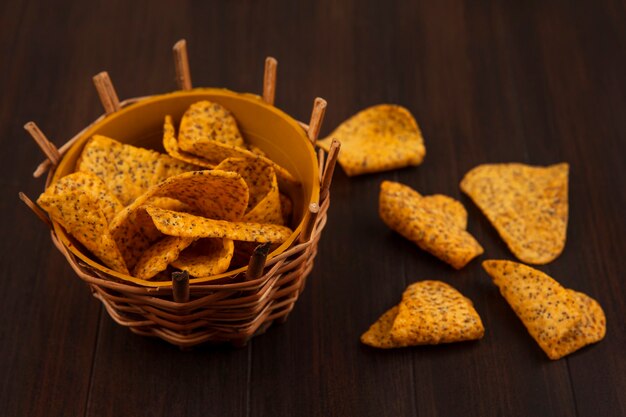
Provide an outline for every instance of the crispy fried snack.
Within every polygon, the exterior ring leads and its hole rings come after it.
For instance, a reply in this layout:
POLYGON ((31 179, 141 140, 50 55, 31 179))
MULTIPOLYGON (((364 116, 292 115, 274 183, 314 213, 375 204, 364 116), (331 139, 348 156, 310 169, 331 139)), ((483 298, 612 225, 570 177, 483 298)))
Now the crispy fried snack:
POLYGON ((409 187, 396 182, 382 181, 379 202, 379 214, 385 224, 422 248, 458 269, 463 267, 474 258, 483 253, 483 249, 477 241, 466 231, 467 221, 467 213, 461 203, 449 197, 443 195, 423 196, 409 187))
POLYGON ((400 106, 384 104, 365 109, 344 122, 338 127, 325 139, 318 141, 318 145, 329 152, 332 139, 338 139, 342 145, 338 160, 347 175, 351 176, 395 169, 413 165, 419 165, 422 161, 426 152, 421 132, 414 118, 408 110, 400 106))
POLYGON ((606 318, 600 305, 593 299, 582 293, 564 288, 556 281, 541 271, 519 263, 503 260, 488 260, 483 262, 483 267, 499 288, 501 293, 523 323, 530 334, 549 357, 554 360, 559 359, 589 344, 595 343, 603 339, 606 331, 606 318))
POLYGON ((568 217, 568 164, 563 163, 546 167, 536 167, 515 163, 508 164, 492 164, 480 165, 466 174, 459 187, 471 198, 491 222, 514 255, 521 261, 533 264, 547 264, 560 255, 565 245, 568 217))

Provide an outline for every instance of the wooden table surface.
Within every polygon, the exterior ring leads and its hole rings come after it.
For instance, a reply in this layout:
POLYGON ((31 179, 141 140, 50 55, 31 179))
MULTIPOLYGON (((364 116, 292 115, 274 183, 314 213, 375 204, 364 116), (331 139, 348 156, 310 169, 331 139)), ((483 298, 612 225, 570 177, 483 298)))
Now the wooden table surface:
POLYGON ((623 282, 626 270, 626 10, 623 1, 424 2, 297 1, 229 2, 153 1, 49 2, 0 1, 0 218, 4 238, 0 240, 0 411, 5 416, 177 416, 296 416, 303 415, 346 416, 626 416, 626 293, 623 282), (428 156, 420 167, 352 178, 336 170, 328 225, 321 240, 319 258, 305 290, 286 324, 273 327, 243 348, 203 347, 186 353, 159 340, 140 337, 115 324, 53 246, 46 228, 17 199, 18 190, 37 198, 44 184, 30 175, 43 157, 21 126, 33 119, 58 146, 102 112, 90 77, 102 70, 108 70, 122 98, 175 90, 171 48, 177 39, 187 38, 193 79, 196 86, 222 86, 238 91, 261 92, 263 60, 269 54, 279 59, 277 105, 300 120, 308 120, 313 97, 322 96, 329 102, 323 134, 360 109, 382 102, 405 105, 417 118, 425 138, 428 156), (459 181, 468 170, 481 163, 514 161, 540 165, 570 162, 570 214, 567 245, 558 260, 540 268, 566 285, 598 299, 608 319, 606 340, 558 361, 548 361, 476 261, 457 272, 386 228, 377 215, 378 188, 383 179, 405 182, 425 194, 444 193, 461 200, 469 211, 469 230, 486 249, 481 259, 514 259, 491 225, 459 188, 459 181), (472 299, 486 326, 486 335, 480 342, 379 351, 360 345, 359 336, 385 309, 396 303, 407 284, 422 279, 442 279, 472 299))

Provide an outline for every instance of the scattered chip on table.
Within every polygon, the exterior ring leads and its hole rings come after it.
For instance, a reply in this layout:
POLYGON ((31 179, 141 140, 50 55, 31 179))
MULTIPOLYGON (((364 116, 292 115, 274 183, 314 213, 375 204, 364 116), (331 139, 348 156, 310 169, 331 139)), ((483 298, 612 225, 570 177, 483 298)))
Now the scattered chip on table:
POLYGON ((379 202, 379 214, 385 224, 422 248, 457 269, 462 268, 475 257, 483 253, 483 247, 466 231, 467 221, 467 212, 461 203, 449 197, 442 195, 422 196, 416 191, 405 185, 389 181, 382 181, 379 202))
POLYGON ((169 156, 155 151, 124 144, 113 139, 99 135, 94 135, 86 144, 76 165, 76 171, 92 173, 101 178, 114 195, 118 198, 123 205, 127 206, 151 187, 170 177, 189 171, 198 170, 196 166, 180 161, 169 156))
POLYGON ((215 165, 202 158, 182 150, 178 147, 178 140, 175 134, 175 129, 173 124, 172 117, 168 115, 165 117, 163 139, 163 146, 166 152, 172 157, 178 160, 201 167, 209 169, 214 168, 215 165))
POLYGON ((205 277, 220 274, 228 270, 234 253, 234 242, 230 239, 220 239, 204 238, 198 240, 191 246, 183 251, 175 261, 171 262, 172 266, 188 272, 191 276, 198 277, 205 277))
POLYGON ((451 286, 440 281, 420 281, 410 285, 403 294, 398 313, 392 325, 391 334, 394 343, 398 346, 410 346, 414 345, 448 343, 480 339, 484 334, 484 328, 482 322, 471 301, 451 286))
POLYGON ((585 346, 603 340, 606 330, 606 319, 602 308, 595 300, 584 294, 565 288, 545 273, 520 263, 503 260, 488 260, 483 262, 483 267, 499 288, 501 293, 523 323, 531 335, 551 360, 559 359, 585 346))
POLYGON ((169 264, 176 260, 184 249, 191 245, 195 239, 182 237, 164 236, 145 251, 139 259, 133 270, 133 276, 142 279, 151 279, 160 272, 165 270, 169 264))
POLYGON ((392 348, 399 347, 393 340, 391 336, 391 331, 394 321, 398 314, 399 306, 394 306, 386 312, 373 324, 370 327, 361 337, 361 342, 367 345, 378 348, 392 348))
POLYGON ((246 222, 263 223, 283 224, 283 219, 280 195, 274 168, 270 165, 261 160, 255 161, 243 158, 228 158, 220 163, 215 169, 234 172, 242 176, 248 186, 249 192, 248 206, 242 220, 246 222))
POLYGON ((293 232, 289 227, 272 224, 265 224, 217 220, 185 213, 175 212, 148 206, 144 208, 151 217, 157 229, 163 234, 173 236, 200 238, 226 238, 240 241, 264 243, 268 242, 279 243, 286 241, 293 232))
POLYGON ((472 199, 494 226, 513 254, 521 261, 533 264, 546 264, 560 255, 565 245, 568 217, 568 180, 569 164, 562 163, 546 167, 538 167, 515 163, 487 164, 478 166, 467 173, 460 184, 461 189, 472 199))
POLYGON ((383 104, 368 108, 358 113, 342 123, 327 138, 317 142, 320 147, 329 151, 333 138, 341 141, 341 151, 338 156, 338 161, 346 173, 350 176, 383 171, 418 165, 422 162, 426 152, 422 135, 415 119, 406 108, 396 105, 383 104))
POLYGON ((379 348, 391 348, 432 344, 448 343, 480 339, 484 334, 484 328, 480 317, 474 308, 472 302, 451 286, 440 281, 426 280, 409 285, 403 294, 400 304, 389 310, 361 336, 362 343, 379 348))

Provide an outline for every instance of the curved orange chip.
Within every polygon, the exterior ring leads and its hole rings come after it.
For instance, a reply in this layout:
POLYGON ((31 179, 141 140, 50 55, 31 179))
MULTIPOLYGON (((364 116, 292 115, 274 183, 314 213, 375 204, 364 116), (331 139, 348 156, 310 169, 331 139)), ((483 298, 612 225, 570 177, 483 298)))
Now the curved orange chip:
POLYGON ((406 108, 396 105, 383 104, 368 108, 358 113, 342 123, 326 138, 317 142, 320 147, 329 151, 333 138, 341 141, 341 151, 338 156, 338 160, 347 175, 351 176, 419 165, 423 161, 426 151, 422 135, 418 125, 414 118, 406 108))
POLYGON ((369 346, 386 349, 390 348, 399 347, 391 338, 391 331, 394 322, 398 314, 399 306, 394 306, 386 312, 373 324, 370 327, 361 337, 361 342, 369 346))
POLYGON ((76 165, 76 171, 93 173, 102 179, 109 189, 120 201, 126 207, 151 187, 170 177, 189 171, 195 171, 197 167, 180 161, 169 156, 155 151, 124 144, 113 139, 100 135, 94 135, 86 144, 76 165))
POLYGON ((219 164, 216 169, 221 170, 235 172, 242 176, 248 186, 249 192, 249 196, 247 212, 242 219, 244 222, 283 224, 283 219, 279 189, 275 173, 273 167, 260 159, 253 163, 250 159, 236 158, 228 158, 219 164))
POLYGON ((204 170, 184 173, 170 178, 155 186, 138 198, 115 217, 110 227, 111 232, 120 249, 129 268, 133 268, 145 250, 149 248, 160 235, 149 216, 145 212, 144 206, 156 197, 168 197, 179 201, 189 207, 195 213, 215 219, 236 220, 241 218, 246 210, 248 198, 248 188, 243 179, 236 173, 217 170, 204 170))
POLYGON ((292 232, 288 227, 272 224, 265 224, 241 222, 234 222, 211 219, 186 213, 180 213, 148 206, 144 209, 151 217, 156 227, 161 233, 172 236, 200 238, 226 238, 240 241, 264 243, 268 242, 275 243, 281 243, 288 239, 292 232))
POLYGON ((120 201, 116 198, 103 181, 99 177, 94 174, 86 172, 76 172, 61 178, 46 189, 44 194, 48 196, 59 195, 67 192, 76 191, 83 191, 95 198, 99 201, 99 205, 105 215, 108 222, 112 221, 115 215, 124 208, 120 201))
POLYGON ((201 167, 212 169, 215 165, 202 158, 181 150, 178 145, 178 140, 175 134, 175 129, 170 115, 166 115, 164 123, 163 145, 166 152, 172 157, 181 161, 201 167))
POLYGON ((90 193, 88 188, 54 193, 43 193, 38 200, 38 204, 47 211, 51 218, 63 226, 69 234, 73 236, 106 265, 113 270, 127 274, 128 270, 119 248, 109 231, 109 223, 102 204, 102 199, 90 193))
POLYGON ((381 218, 389 227, 415 243, 422 249, 429 252, 457 269, 462 268, 474 258, 483 253, 483 247, 466 231, 467 219, 467 213, 461 203, 445 195, 422 196, 416 191, 402 184, 389 181, 382 181, 379 204, 379 213, 381 218))
POLYGON ((597 301, 584 294, 565 288, 545 273, 520 263, 503 260, 488 260, 483 262, 483 267, 499 288, 501 293, 532 336, 549 358, 554 360, 559 359, 589 344, 596 343, 604 338, 606 330, 606 319, 603 311, 597 301))
POLYGON ((259 148, 246 145, 239 131, 235 120, 228 110, 219 104, 207 101, 201 101, 191 105, 182 118, 180 125, 178 137, 178 145, 181 150, 214 164, 218 164, 228 158, 245 158, 251 160, 251 164, 262 161, 272 166, 280 179, 289 184, 298 184, 297 180, 291 173, 268 158, 264 154, 259 148))
POLYGON ((219 274, 228 270, 232 258, 234 253, 234 242, 230 239, 212 239, 199 239, 193 245, 182 252, 175 261, 171 262, 171 265, 179 269, 187 271, 191 275, 197 277, 204 277, 219 274))
POLYGON ((169 264, 177 259, 183 250, 193 243, 195 239, 191 238, 176 237, 170 236, 164 236, 144 252, 136 264, 133 271, 133 276, 142 279, 151 279, 160 272, 166 269, 169 264))
POLYGON ((513 254, 521 261, 534 264, 544 264, 550 262, 560 255, 565 246, 568 217, 568 179, 569 165, 565 163, 544 167, 537 167, 515 163, 506 164, 487 164, 478 166, 467 173, 460 184, 461 190, 471 198, 494 226, 513 254))

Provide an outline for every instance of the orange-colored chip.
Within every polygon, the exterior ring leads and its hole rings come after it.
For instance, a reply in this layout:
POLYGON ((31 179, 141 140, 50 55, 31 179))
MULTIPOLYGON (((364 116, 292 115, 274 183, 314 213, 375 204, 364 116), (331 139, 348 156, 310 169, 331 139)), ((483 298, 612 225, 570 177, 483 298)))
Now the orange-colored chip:
POLYGON ((68 192, 75 191, 83 191, 99 201, 99 206, 109 223, 117 213, 123 209, 123 207, 119 200, 115 197, 105 184, 100 178, 93 174, 85 172, 75 172, 59 179, 59 180, 46 189, 45 194, 49 196, 58 195, 68 192))
POLYGON ((484 336, 484 328, 482 322, 471 301, 449 285, 439 281, 422 281, 410 285, 404 292, 397 315, 390 331, 393 342, 398 346, 405 346, 446 343, 479 339, 484 336))
POLYGON ((242 241, 263 243, 267 242, 282 243, 293 233, 291 229, 281 225, 251 223, 216 220, 184 213, 179 213, 148 206, 146 210, 151 217, 158 230, 167 235, 174 236, 200 238, 225 238, 242 241))
POLYGON ((133 275, 138 278, 143 279, 151 279, 160 272, 165 270, 169 264, 177 259, 180 253, 192 243, 195 239, 181 237, 165 236, 158 241, 145 251, 138 261, 134 268, 133 275))
POLYGON ((164 125, 163 144, 164 148, 170 156, 178 160, 191 164, 210 169, 214 168, 215 164, 213 164, 200 157, 184 151, 179 148, 178 140, 175 134, 175 130, 171 115, 166 115, 164 125))
POLYGON ((128 205, 151 187, 172 176, 197 169, 197 167, 174 159, 167 155, 161 154, 155 151, 124 144, 104 136, 94 135, 86 144, 76 166, 77 171, 92 173, 101 178, 110 190, 120 201, 124 206, 128 205))
POLYGON ((280 195, 277 180, 273 167, 260 159, 254 162, 249 159, 237 158, 228 158, 219 164, 216 169, 221 170, 235 172, 242 176, 248 186, 249 192, 248 207, 246 212, 242 219, 245 222, 283 224, 280 195))
POLYGON ((120 249, 129 268, 133 268, 140 257, 154 242, 161 235, 145 212, 144 206, 156 197, 168 197, 179 201, 190 207, 191 211, 200 215, 214 219, 237 220, 241 218, 246 210, 248 198, 248 189, 243 179, 236 173, 217 170, 204 170, 184 173, 174 177, 169 178, 151 189, 136 200, 117 215, 110 226, 111 232, 120 249))
POLYGON ((187 153, 197 156, 210 163, 217 164, 228 158, 245 158, 251 160, 253 164, 260 160, 272 166, 279 180, 292 185, 299 184, 294 176, 285 169, 266 157, 259 148, 246 145, 237 127, 236 121, 229 111, 217 103, 206 101, 201 101, 192 105, 184 114, 179 128, 178 143, 179 149, 187 153))
POLYGON ((426 152, 421 132, 414 118, 408 110, 400 106, 384 104, 365 109, 344 122, 325 139, 318 141, 320 147, 328 151, 333 139, 338 139, 341 143, 341 151, 337 159, 347 175, 351 176, 400 168, 413 165, 419 165, 422 161, 426 152))
POLYGON ((483 253, 483 249, 477 241, 466 231, 467 219, 467 214, 461 203, 449 197, 443 195, 423 196, 409 187, 396 182, 383 181, 381 185, 379 208, 380 217, 389 227, 415 243, 421 248, 429 252, 458 269, 463 267, 474 258, 483 253))
POLYGON ((191 246, 182 252, 175 261, 171 262, 171 265, 179 269, 187 271, 191 276, 198 277, 206 277, 219 274, 228 270, 234 251, 234 242, 230 239, 212 239, 200 239, 191 246))
POLYGON ((394 306, 386 312, 373 324, 370 327, 361 337, 361 342, 367 345, 378 348, 390 348, 399 347, 393 340, 391 336, 391 330, 394 322, 398 314, 399 306, 394 306))
POLYGON ((565 163, 544 167, 536 167, 515 163, 508 164, 489 164, 478 166, 467 173, 460 184, 462 191, 469 195, 493 225, 514 255, 522 261, 534 264, 544 264, 550 262, 560 255, 565 245, 568 216, 568 178, 569 166, 565 163))
POLYGON ((431 344, 448 343, 479 339, 484 336, 484 328, 482 322, 471 301, 449 285, 439 281, 421 281, 408 286, 404 292, 401 303, 386 312, 361 337, 362 343, 378 348, 391 348, 431 344))
POLYGON ((43 194, 38 198, 38 203, 50 216, 54 221, 62 225, 68 233, 72 235, 107 266, 116 271, 123 273, 128 273, 127 267, 116 243, 109 232, 109 223, 103 207, 107 205, 101 198, 91 193, 89 188, 70 190, 64 190, 57 193, 52 192, 43 194))
POLYGON ((237 123, 231 112, 218 103, 203 100, 192 104, 184 114, 180 125, 179 144, 182 149, 188 152, 198 154, 197 149, 208 142, 215 142, 227 145, 242 147, 244 146, 244 140, 238 128, 237 123))
POLYGON ((567 289, 543 272, 519 263, 503 260, 489 260, 483 262, 483 267, 499 288, 501 293, 523 323, 531 335, 551 360, 559 359, 589 344, 596 343, 604 338, 606 330, 606 318, 600 305, 593 299, 582 293, 567 289))

